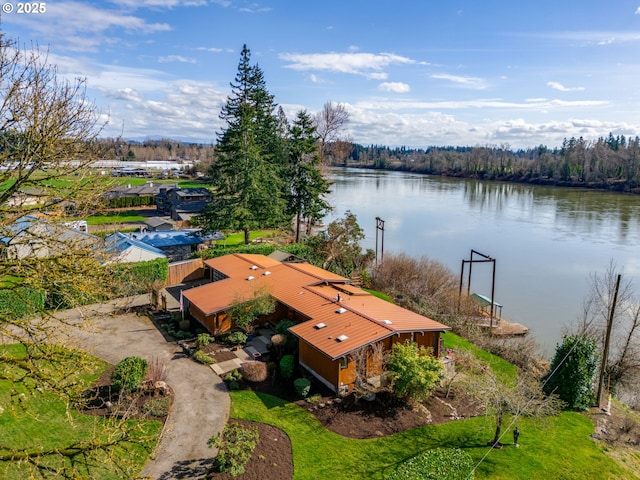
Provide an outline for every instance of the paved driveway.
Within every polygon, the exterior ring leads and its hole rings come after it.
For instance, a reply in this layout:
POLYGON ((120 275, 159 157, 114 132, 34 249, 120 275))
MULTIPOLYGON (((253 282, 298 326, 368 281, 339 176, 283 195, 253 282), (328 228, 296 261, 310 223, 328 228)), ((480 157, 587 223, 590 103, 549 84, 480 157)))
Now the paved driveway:
MULTIPOLYGON (((207 446, 207 440, 214 434, 221 431, 228 417, 230 402, 229 396, 221 379, 208 367, 197 363, 183 355, 181 349, 172 342, 167 342, 148 317, 131 314, 112 314, 113 310, 123 306, 119 304, 105 304, 77 310, 72 310, 60 313, 71 324, 84 324, 85 329, 70 328, 66 337, 61 333, 60 341, 87 351, 114 364, 128 356, 139 356, 150 361, 156 359, 164 362, 167 368, 167 382, 175 392, 175 401, 166 423, 163 434, 151 460, 144 467, 141 477, 156 480, 181 479, 203 479, 213 460, 215 452, 207 446)), ((148 303, 148 296, 140 296, 125 302, 127 306, 148 303)))

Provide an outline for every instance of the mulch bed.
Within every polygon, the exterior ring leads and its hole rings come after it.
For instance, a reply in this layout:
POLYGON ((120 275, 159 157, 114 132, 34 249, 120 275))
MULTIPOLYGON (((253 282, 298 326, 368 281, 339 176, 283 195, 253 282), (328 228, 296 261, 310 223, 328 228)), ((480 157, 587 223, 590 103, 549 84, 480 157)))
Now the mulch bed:
POLYGON ((141 419, 139 418, 158 420, 162 422, 166 421, 166 415, 157 416, 144 411, 144 405, 149 401, 160 398, 169 398, 169 406, 173 403, 174 395, 173 391, 169 385, 161 389, 152 388, 140 391, 121 400, 122 403, 120 408, 113 406, 118 404, 119 398, 118 394, 111 389, 111 374, 114 370, 113 365, 94 382, 93 386, 84 393, 85 404, 82 407, 81 411, 85 414, 100 416, 118 416, 118 411, 126 412, 126 416, 130 418, 141 419))
POLYGON ((245 472, 234 477, 227 473, 214 472, 207 477, 213 480, 288 480, 293 478, 293 467, 291 442, 288 436, 281 430, 275 427, 261 423, 257 423, 240 420, 233 421, 241 425, 254 425, 258 428, 259 440, 250 460, 245 466, 245 472))

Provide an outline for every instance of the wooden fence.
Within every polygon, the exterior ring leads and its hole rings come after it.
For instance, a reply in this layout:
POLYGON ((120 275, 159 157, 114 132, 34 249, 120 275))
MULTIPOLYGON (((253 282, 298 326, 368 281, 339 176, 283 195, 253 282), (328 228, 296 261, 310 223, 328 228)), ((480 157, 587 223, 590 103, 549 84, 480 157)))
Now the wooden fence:
POLYGON ((195 258, 197 259, 188 260, 169 264, 169 270, 167 278, 166 286, 172 286, 187 282, 199 280, 204 278, 204 262, 202 258, 195 258))

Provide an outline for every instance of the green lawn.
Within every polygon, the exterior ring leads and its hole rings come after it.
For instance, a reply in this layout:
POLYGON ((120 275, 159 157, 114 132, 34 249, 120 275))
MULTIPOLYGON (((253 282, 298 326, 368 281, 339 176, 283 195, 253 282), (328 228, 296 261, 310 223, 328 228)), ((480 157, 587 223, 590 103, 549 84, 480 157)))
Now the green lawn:
MULTIPOLYGON (((244 245, 244 232, 237 232, 235 233, 225 234, 225 240, 215 242, 219 246, 229 246, 244 245)), ((251 242, 257 238, 274 236, 274 234, 278 233, 278 230, 261 230, 249 232, 251 242)))
POLYGON ((477 465, 476 478, 481 479, 602 479, 628 479, 636 478, 624 471, 599 448, 589 437, 594 428, 589 419, 579 414, 568 412, 543 420, 518 419, 518 425, 521 431, 520 449, 509 445, 499 450, 488 449, 485 442, 492 437, 494 426, 489 418, 485 417, 456 421, 441 425, 422 427, 380 439, 360 440, 346 438, 325 429, 312 415, 296 405, 268 395, 247 391, 231 392, 232 400, 231 417, 271 424, 283 430, 291 438, 295 468, 294 479, 329 478, 333 480, 354 479, 384 479, 395 464, 423 451, 437 447, 460 448, 467 452, 477 465))
MULTIPOLYGON (((261 422, 277 426, 286 432, 292 442, 296 479, 330 478, 334 480, 351 479, 384 479, 395 464, 428 449, 439 447, 460 448, 467 452, 475 462, 477 479, 612 479, 633 479, 634 475, 622 470, 589 436, 593 431, 592 421, 584 415, 568 412, 542 419, 519 418, 517 423, 521 432, 519 449, 507 444, 503 449, 489 449, 486 444, 493 436, 495 425, 492 417, 480 417, 418 428, 380 439, 360 440, 345 438, 326 429, 309 413, 296 405, 268 395, 245 391, 231 392, 232 400, 231 417, 261 422)), ((445 347, 470 351, 485 364, 503 381, 514 381, 517 368, 500 358, 483 350, 449 331, 445 336, 445 347)), ((505 416, 503 430, 506 434, 503 443, 511 442, 512 418, 505 416)))
MULTIPOLYGON (((86 445, 96 438, 104 440, 118 438, 123 426, 119 420, 109 421, 100 417, 83 415, 70 408, 43 383, 27 373, 27 364, 20 363, 25 357, 25 349, 19 345, 0 346, 0 352, 3 368, 0 374, 0 465, 0 477, 7 480, 33 478, 28 464, 19 460, 21 455, 43 452, 69 451, 75 447, 86 445), (18 454, 18 459, 8 459, 18 454)), ((87 478, 114 479, 129 476, 140 471, 148 457, 148 453, 157 442, 162 426, 158 421, 127 421, 126 426, 133 428, 129 439, 102 452, 86 455, 76 455, 74 462, 53 453, 42 458, 39 462, 41 466, 58 471, 63 468, 75 468, 78 474, 72 478, 87 478), (116 472, 115 465, 125 468, 128 473, 116 472), (115 461, 110 462, 108 456, 115 461)), ((83 390, 107 367, 106 363, 94 357, 62 349, 50 349, 37 363, 44 376, 67 388, 83 390), (87 367, 86 374, 78 374, 81 366, 87 367), (59 372, 67 372, 62 377, 59 372)), ((50 475, 45 478, 53 478, 57 475, 50 475)))
POLYGON ((103 215, 88 216, 86 220, 88 225, 104 225, 125 223, 138 222, 143 222, 149 219, 148 217, 142 216, 130 211, 122 211, 118 212, 113 212, 103 215))
POLYGON ((517 369, 514 365, 499 357, 479 348, 474 344, 454 333, 449 331, 444 334, 444 348, 457 349, 469 351, 479 360, 489 367, 499 380, 503 382, 515 382, 517 373, 517 369))

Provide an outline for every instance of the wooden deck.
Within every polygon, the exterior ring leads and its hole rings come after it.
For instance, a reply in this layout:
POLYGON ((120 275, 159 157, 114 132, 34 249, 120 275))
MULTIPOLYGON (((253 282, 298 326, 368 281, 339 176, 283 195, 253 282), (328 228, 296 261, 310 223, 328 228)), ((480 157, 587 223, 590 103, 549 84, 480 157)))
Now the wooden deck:
POLYGON ((501 336, 526 336, 529 332, 529 328, 519 323, 511 322, 499 317, 495 317, 491 323, 489 316, 484 316, 484 315, 478 318, 480 326, 489 330, 492 335, 501 336))

